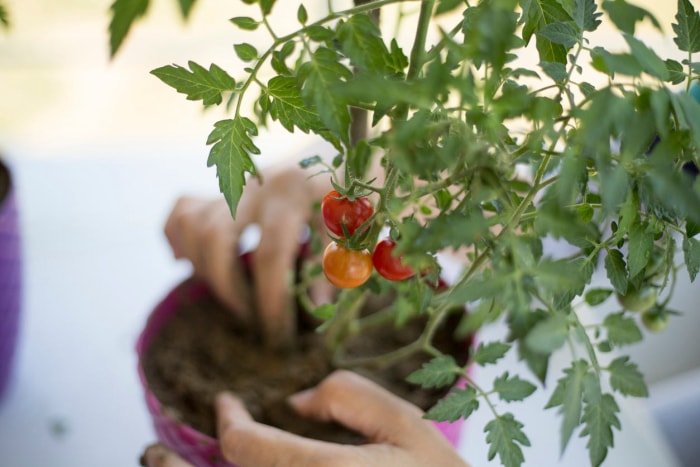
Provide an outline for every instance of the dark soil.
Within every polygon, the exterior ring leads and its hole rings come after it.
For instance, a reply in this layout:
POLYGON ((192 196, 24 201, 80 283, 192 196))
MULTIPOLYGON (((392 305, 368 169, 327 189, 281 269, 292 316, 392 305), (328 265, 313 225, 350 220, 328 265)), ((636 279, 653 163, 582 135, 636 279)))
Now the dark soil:
MULTIPOLYGON (((234 316, 212 298, 184 304, 152 341, 142 360, 143 368, 150 387, 163 406, 181 421, 206 434, 215 437, 215 418, 212 404, 215 395, 223 390, 231 391, 241 397, 256 420, 308 437, 341 443, 355 444, 363 441, 362 437, 339 426, 314 422, 298 417, 287 405, 286 398, 293 393, 316 385, 334 369, 324 354, 320 335, 310 330, 300 335, 298 349, 278 354, 263 350, 258 338, 239 323, 234 316)), ((434 405, 447 391, 425 390, 405 382, 404 378, 429 358, 418 354, 414 359, 380 371, 359 370, 364 374, 396 394, 426 410, 434 405)), ((399 332, 392 328, 362 336, 353 341, 350 353, 354 355, 376 355, 412 342, 422 327, 419 322, 404 328, 399 332)), ((449 331, 444 331, 440 341, 451 343, 442 351, 448 351, 462 362, 466 362, 468 343, 449 338, 449 331)), ((445 330, 455 329, 455 322, 445 324, 445 330)))

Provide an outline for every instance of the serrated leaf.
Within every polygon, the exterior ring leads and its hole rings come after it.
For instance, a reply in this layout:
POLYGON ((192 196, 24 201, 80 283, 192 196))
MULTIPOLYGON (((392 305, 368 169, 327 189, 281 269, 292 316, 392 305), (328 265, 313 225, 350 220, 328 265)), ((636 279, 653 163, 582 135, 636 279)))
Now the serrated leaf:
POLYGON ((488 460, 492 460, 498 454, 501 464, 507 467, 519 467, 524 461, 521 446, 530 446, 530 441, 522 430, 524 425, 515 419, 512 414, 506 413, 490 421, 485 427, 484 432, 487 433, 486 440, 489 445, 488 460))
POLYGON ((110 56, 114 57, 128 34, 134 22, 146 14, 150 1, 148 0, 115 0, 110 9, 112 13, 112 17, 109 25, 110 45, 110 56))
POLYGON ((594 467, 600 466, 607 455, 608 448, 613 446, 613 435, 612 428, 621 429, 620 422, 616 414, 619 412, 619 408, 612 395, 608 394, 603 394, 598 400, 587 401, 583 413, 582 419, 584 427, 581 433, 581 437, 589 436, 589 439, 586 445, 589 451, 589 456, 591 463, 594 467))
POLYGON ((236 54, 242 61, 247 62, 252 61, 256 59, 258 55, 257 49, 253 45, 246 43, 241 43, 237 44, 234 44, 234 50, 236 54))
POLYGON ((453 384, 457 377, 461 372, 454 358, 448 355, 441 355, 423 364, 421 368, 413 372, 407 377, 407 381, 413 384, 417 384, 424 388, 439 388, 453 384))
POLYGON ((150 72, 166 84, 172 87, 178 92, 186 95, 188 100, 201 100, 204 105, 219 105, 222 101, 222 93, 228 91, 235 91, 236 81, 222 69, 213 63, 208 70, 191 60, 188 64, 189 69, 177 65, 165 66, 156 69, 150 72))
POLYGON ((381 37, 380 31, 378 27, 368 15, 361 14, 350 17, 347 21, 340 23, 337 33, 337 37, 341 44, 341 50, 351 61, 358 69, 365 72, 369 71, 382 74, 387 71, 387 64, 389 52, 381 37))
POLYGON ((425 414, 425 418, 437 421, 446 421, 453 422, 461 418, 467 419, 479 406, 479 402, 477 399, 477 394, 474 388, 468 386, 463 389, 455 388, 446 397, 442 399, 432 408, 425 414))
POLYGON ((683 242, 683 246, 684 258, 686 266, 691 281, 693 283, 700 269, 700 241, 694 238, 688 238, 686 237, 683 242))
POLYGON ((601 304, 607 300, 613 292, 613 290, 605 288, 595 288, 587 291, 585 295, 584 299, 587 304, 591 306, 596 306, 601 304))
MULTIPOLYGON (((561 5, 557 0, 520 0, 520 4, 523 12, 522 17, 524 24, 522 32, 523 39, 527 44, 533 35, 549 24, 560 22, 572 21, 572 17, 561 5)), ((566 48, 561 45, 553 43, 549 40, 543 37, 538 35, 536 43, 540 58, 540 61, 566 63, 566 48)))
POLYGON ((625 317, 625 313, 615 313, 607 315, 602 325, 607 329, 608 340, 611 345, 620 346, 632 344, 643 340, 643 336, 635 320, 631 318, 625 317))
POLYGON ((602 6, 618 29, 629 34, 634 34, 637 23, 647 19, 660 31, 662 30, 661 26, 652 13, 638 6, 632 4, 624 0, 604 0, 602 6))
POLYGON ((638 223, 633 226, 629 232, 629 240, 628 249, 627 266, 630 278, 636 277, 645 267, 651 258, 654 242, 654 238, 653 233, 649 232, 645 223, 638 223))
POLYGON ((607 274, 607 276, 616 291, 621 294, 626 294, 628 283, 628 277, 626 269, 626 264, 622 253, 616 249, 612 249, 607 252, 605 260, 605 267, 607 274))
POLYGON ((278 120, 282 126, 292 133, 295 126, 305 133, 307 133, 311 130, 320 131, 322 126, 321 120, 313 107, 308 106, 303 100, 297 79, 293 77, 281 76, 276 76, 269 81, 267 91, 272 100, 271 102, 270 113, 273 119, 278 120))
POLYGON ((560 451, 563 453, 575 429, 578 425, 581 417, 582 399, 585 377, 589 370, 589 364, 583 360, 573 362, 572 367, 564 370, 564 376, 558 380, 557 385, 545 408, 560 407, 559 411, 563 416, 560 443, 560 451))
POLYGON ((602 12, 597 12, 597 5, 595 0, 574 0, 574 13, 573 15, 575 24, 579 27, 580 30, 594 32, 601 23, 599 17, 602 16, 602 12))
POLYGON ((480 343, 476 351, 472 357, 472 361, 473 361, 482 366, 495 363, 507 353, 511 346, 507 344, 498 341, 487 343, 489 344, 480 343))
POLYGON ((345 79, 349 79, 352 75, 351 71, 339 62, 339 58, 336 52, 325 47, 319 47, 311 56, 308 62, 304 63, 300 70, 300 76, 304 82, 302 89, 302 95, 307 103, 314 105, 322 121, 332 133, 347 145, 349 145, 349 130, 351 119, 348 103, 338 97, 335 87, 345 79))
POLYGON ((498 394, 500 399, 507 402, 517 401, 521 401, 528 397, 536 390, 536 386, 529 382, 522 379, 517 375, 510 377, 508 372, 505 372, 504 374, 494 380, 494 389, 498 394))
POLYGON ((568 48, 570 48, 578 42, 579 33, 571 23, 565 23, 557 22, 555 23, 550 23, 538 31, 538 36, 543 37, 556 44, 560 44, 568 48))
POLYGON ((608 369, 610 373, 610 384, 613 389, 627 396, 642 397, 649 397, 648 389, 642 374, 638 369, 637 365, 629 361, 629 356, 624 356, 615 359, 609 364, 608 369))
POLYGON ((672 27, 676 35, 674 41, 680 50, 692 53, 700 52, 700 14, 694 8, 692 4, 689 0, 678 0, 678 7, 676 17, 677 23, 672 23, 672 27))
POLYGON ((569 334, 568 328, 569 324, 567 316, 562 313, 555 313, 544 320, 537 323, 527 336, 525 340, 527 347, 535 352, 542 354, 549 354, 563 345, 566 341, 569 334))
POLYGON ((256 30, 260 24, 259 22, 254 19, 250 17, 234 17, 229 20, 238 27, 243 30, 247 30, 252 31, 256 30))
POLYGON ((207 162, 208 167, 216 165, 216 169, 220 188, 229 206, 232 217, 236 217, 237 207, 246 181, 245 176, 246 172, 256 176, 256 168, 250 156, 260 154, 259 150, 252 141, 251 136, 256 136, 258 132, 256 125, 248 118, 238 116, 233 119, 223 120, 215 123, 215 127, 208 137, 207 144, 212 145, 207 162))

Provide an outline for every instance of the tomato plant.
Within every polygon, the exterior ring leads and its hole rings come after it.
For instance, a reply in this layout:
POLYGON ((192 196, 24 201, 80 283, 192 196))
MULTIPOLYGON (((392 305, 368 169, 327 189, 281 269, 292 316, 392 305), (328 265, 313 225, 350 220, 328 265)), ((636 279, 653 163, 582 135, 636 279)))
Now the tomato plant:
POLYGON ((323 271, 327 279, 335 286, 341 288, 355 288, 360 286, 366 282, 371 275, 373 269, 371 256, 368 250, 350 250, 335 242, 330 242, 324 251, 322 261, 323 271))
POLYGON ((348 235, 352 236, 374 213, 374 209, 370 200, 365 197, 358 197, 353 200, 344 197, 336 191, 332 190, 324 196, 321 205, 321 211, 325 225, 334 235, 345 237, 344 227, 348 235))
POLYGON ((389 238, 385 238, 376 245, 372 255, 372 263, 379 274, 385 278, 392 281, 400 281, 412 277, 414 273, 413 269, 409 266, 403 264, 401 256, 394 253, 396 246, 395 242, 389 238))
MULTIPOLYGON (((287 130, 315 134, 338 150, 332 163, 314 155, 303 160, 304 167, 330 178, 335 189, 322 200, 321 213, 331 235, 348 238, 366 225, 360 237, 341 241, 352 249, 333 243, 324 252, 323 271, 341 290, 329 324, 357 329, 351 298, 385 287, 398 295, 395 302, 419 309, 433 322, 443 321, 450 309, 470 304, 469 329, 497 320, 508 327, 508 337, 474 354, 472 364, 494 363, 508 351, 518 354, 543 391, 554 391, 548 405, 562 415, 560 449, 578 432, 587 437, 591 465, 604 462, 618 425, 616 397, 645 395, 648 391, 636 364, 623 358, 617 365, 601 366, 597 350, 621 352, 637 335, 634 320, 617 310, 596 322, 581 322, 579 310, 585 296, 590 306, 598 306, 615 291, 621 304, 648 323, 665 303, 656 303, 658 290, 673 291, 681 252, 691 282, 700 271, 700 192, 687 167, 700 163, 700 106, 695 99, 700 73, 698 66, 700 16, 690 0, 679 0, 674 24, 660 25, 652 13, 629 1, 561 0, 508 0, 467 2, 454 0, 355 0, 354 5, 328 0, 321 11, 297 10, 297 20, 274 21, 275 0, 245 0, 250 13, 230 19, 242 32, 267 30, 267 42, 237 43, 233 49, 241 63, 235 78, 218 65, 162 66, 151 73, 189 98, 210 106, 228 102, 231 116, 216 123, 207 141, 211 146, 208 163, 217 167, 220 186, 234 216, 248 176, 258 175, 253 156, 261 152, 254 140, 260 128, 278 124, 287 130), (362 247, 377 242, 384 225, 398 234, 407 257, 427 256, 440 276, 439 253, 451 253, 464 266, 446 290, 429 290, 423 281, 370 281, 373 259, 362 247), (655 51, 635 29, 643 22, 673 33, 676 50, 655 51), (568 346, 576 346, 573 360, 560 372, 557 386, 545 386, 551 356, 568 346), (593 285, 597 268, 608 283, 593 285), (604 43, 596 32, 604 21, 607 25, 604 43), (560 242, 563 249, 544 247, 549 240, 560 242), (371 194, 376 206, 354 193, 371 194)), ((528 398, 529 383, 507 373, 489 385, 478 382, 450 395, 450 404, 426 413, 429 418, 448 420, 469 416, 475 407, 492 412, 485 442, 507 467, 518 467, 525 461, 526 427, 498 403, 528 398)), ((419 340, 378 360, 416 351, 435 356, 434 365, 413 380, 428 386, 448 386, 457 375, 470 383, 470 372, 437 355, 429 325, 419 340)), ((373 265, 390 280, 408 273, 382 242, 373 265)), ((126 2, 116 0, 115 17, 134 17, 126 2)), ((383 317, 401 314, 398 307, 387 309, 383 317)), ((113 21, 117 33, 125 31, 123 21, 113 21)))

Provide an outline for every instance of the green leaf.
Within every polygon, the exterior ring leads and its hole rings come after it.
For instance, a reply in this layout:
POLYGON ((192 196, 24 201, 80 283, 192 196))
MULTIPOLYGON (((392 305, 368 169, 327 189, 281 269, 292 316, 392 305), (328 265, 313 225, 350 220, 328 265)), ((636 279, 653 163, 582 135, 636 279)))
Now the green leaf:
POLYGON ((234 45, 234 50, 236 54, 242 61, 247 62, 255 60, 258 56, 258 53, 255 47, 250 44, 246 43, 240 43, 234 45))
POLYGON ((586 292, 584 299, 587 304, 591 306, 596 306, 601 304, 607 300, 613 292, 611 289, 603 288, 594 288, 586 292))
POLYGON ((620 346, 632 344, 643 340, 643 336, 639 328, 634 319, 625 317, 625 313, 615 313, 607 315, 602 325, 607 329, 607 337, 611 345, 620 346))
POLYGON ((634 34, 637 23, 647 19, 660 31, 663 29, 652 13, 638 6, 632 4, 624 0, 604 0, 602 6, 618 29, 629 34, 634 34))
POLYGON ((146 14, 149 6, 149 0, 115 0, 111 7, 112 17, 109 25, 110 45, 110 56, 114 57, 128 34, 134 22, 146 14))
POLYGON ((417 384, 424 388, 437 388, 452 385, 461 371, 454 358, 448 355, 441 355, 423 364, 421 368, 413 372, 407 377, 407 381, 413 384, 417 384))
POLYGON ((150 72, 179 93, 186 94, 188 100, 202 100, 204 105, 219 105, 222 101, 222 93, 228 91, 235 91, 236 81, 231 77, 222 69, 213 63, 208 70, 195 62, 188 62, 189 69, 177 65, 161 67, 150 72))
POLYGON ((352 64, 362 71, 383 74, 388 70, 387 64, 388 60, 389 52, 381 37, 380 29, 369 16, 364 14, 351 16, 347 21, 340 23, 337 32, 337 37, 341 44, 341 50, 346 56, 350 58, 352 64))
POLYGON ((8 11, 4 4, 0 3, 0 25, 1 25, 5 28, 9 28, 10 24, 9 15, 8 11))
POLYGON ((625 294, 627 290, 628 280, 625 261, 622 253, 616 249, 612 249, 607 252, 605 260, 605 266, 608 278, 617 292, 621 294, 625 294))
POLYGON ((654 51, 649 48, 641 41, 629 34, 623 32, 623 35, 630 48, 632 54, 637 60, 645 72, 662 80, 667 80, 669 76, 668 70, 666 64, 654 51))
POLYGON ((573 362, 571 368, 564 369, 564 376, 558 380, 557 385, 550 399, 545 407, 546 409, 560 406, 559 412, 563 415, 560 443, 560 451, 563 453, 573 433, 574 429, 578 426, 581 417, 582 399, 583 389, 585 377, 589 370, 589 366, 587 362, 583 360, 578 360, 573 362))
POLYGON ((234 17, 229 20, 238 27, 243 30, 247 30, 252 31, 256 30, 260 24, 259 22, 254 19, 250 17, 234 17))
POLYGON ((458 7, 464 4, 463 0, 438 0, 437 5, 435 11, 436 16, 447 13, 454 10, 458 7))
POLYGON ((525 339, 525 343, 529 348, 535 352, 543 354, 548 354, 559 348, 565 343, 569 333, 568 328, 569 324, 568 317, 562 313, 554 313, 544 320, 539 322, 530 332, 525 339))
MULTIPOLYGON (((570 14, 555 0, 520 0, 520 4, 523 12, 522 17, 524 24, 522 31, 523 40, 527 43, 530 41, 531 37, 549 24, 560 22, 567 22, 572 20, 570 14)), ((539 53, 540 61, 566 63, 566 49, 563 45, 556 44, 545 38, 538 35, 536 44, 539 53)))
POLYGON ((304 24, 308 21, 308 14, 306 9, 304 5, 300 4, 297 11, 297 18, 299 22, 299 23, 304 24))
POLYGON ((216 164, 216 167, 220 190, 224 195, 230 209, 232 217, 236 217, 237 207, 246 181, 245 172, 255 175, 257 174, 256 168, 250 156, 260 154, 260 150, 253 143, 251 136, 256 136, 258 132, 256 125, 247 118, 238 116, 233 119, 223 120, 215 123, 215 127, 208 137, 207 144, 213 144, 207 162, 208 168, 216 164))
POLYGON ((582 418, 584 424, 584 428, 581 433, 581 437, 589 436, 589 439, 586 445, 589 451, 589 455, 591 463, 594 467, 600 466, 607 455, 608 448, 613 446, 613 435, 612 428, 615 427, 619 430, 621 427, 617 414, 620 410, 612 395, 608 394, 602 394, 601 396, 592 400, 587 399, 582 418))
POLYGON ((597 6, 595 0, 575 0, 574 17, 574 21, 580 30, 594 32, 601 23, 599 17, 602 16, 602 12, 597 12, 597 6))
POLYGON ((700 271, 700 241, 694 238, 688 238, 686 237, 683 242, 683 249, 685 262, 691 282, 694 282, 698 272, 700 271))
POLYGON ((197 0, 178 0, 178 5, 179 3, 180 10, 182 17, 186 19, 190 17, 189 16, 196 1, 197 0))
POLYGON ((267 91, 272 99, 270 110, 270 114, 274 120, 278 120, 287 131, 292 132, 294 125, 306 134, 311 130, 320 131, 322 124, 319 117, 314 108, 305 104, 296 78, 284 76, 276 76, 269 81, 267 91))
POLYGON ((648 389, 642 374, 638 369, 637 365, 629 361, 629 356, 624 356, 615 359, 609 364, 608 369, 610 373, 610 386, 615 390, 626 396, 641 397, 649 397, 648 389))
POLYGON ((677 23, 673 23, 672 27, 676 35, 674 41, 680 50, 692 53, 700 52, 700 14, 694 8, 692 4, 689 0, 678 0, 678 7, 676 17, 677 23))
POLYGON ((260 7, 263 14, 264 15, 269 15, 271 12, 276 0, 259 0, 260 7))
POLYGON ((609 75, 614 78, 616 73, 636 77, 642 74, 643 69, 640 63, 634 56, 627 54, 613 54, 600 47, 594 47, 591 52, 592 64, 595 69, 609 75))
POLYGON ((308 104, 314 105, 322 121, 331 132, 349 147, 349 129, 351 118, 347 102, 337 96, 334 88, 345 79, 349 79, 352 75, 351 71, 340 63, 337 53, 330 49, 320 46, 311 56, 308 62, 304 63, 299 72, 299 76, 303 80, 302 95, 308 104))
POLYGON ((519 467, 524 461, 522 450, 520 446, 530 446, 530 441, 522 430, 524 425, 515 419, 512 414, 506 413, 490 421, 485 427, 484 432, 487 433, 486 440, 489 445, 488 460, 492 460, 498 454, 501 464, 507 467, 519 467))
POLYGON ((654 242, 654 237, 652 232, 648 231, 646 223, 636 223, 631 229, 629 233, 629 239, 627 265, 630 278, 636 277, 645 267, 651 258, 654 242))
POLYGON ((461 418, 467 419, 479 406, 476 390, 468 385, 463 389, 455 388, 446 397, 442 399, 432 408, 425 414, 425 418, 437 421, 446 421, 453 422, 461 418))
POLYGON ((513 377, 509 377, 509 373, 507 372, 494 380, 494 389, 498 394, 500 399, 507 402, 517 401, 521 401, 528 397, 536 390, 536 386, 525 380, 520 379, 519 375, 514 375, 513 377))
POLYGON ((578 42, 579 33, 571 23, 564 23, 559 22, 548 24, 537 32, 539 37, 543 37, 556 44, 560 44, 567 48, 570 48, 578 42))
POLYGON ((337 304, 330 303, 326 303, 315 308, 310 312, 313 316, 323 321, 325 321, 335 316, 337 309, 337 304))
POLYGON ((482 366, 495 363, 505 355, 511 347, 511 345, 496 341, 486 344, 480 343, 476 351, 472 357, 472 361, 482 366))

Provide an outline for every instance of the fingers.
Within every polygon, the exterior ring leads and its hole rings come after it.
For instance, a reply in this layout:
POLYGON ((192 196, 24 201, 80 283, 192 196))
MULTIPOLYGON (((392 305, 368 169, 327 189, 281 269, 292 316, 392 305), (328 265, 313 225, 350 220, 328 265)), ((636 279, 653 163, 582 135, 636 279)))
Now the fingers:
MULTIPOLYGON (((281 465, 289 466, 340 465, 332 462, 352 455, 352 448, 304 438, 254 421, 238 398, 225 392, 217 397, 216 408, 218 423, 218 437, 220 441, 222 453, 227 460, 241 467, 269 467, 281 465)), ((345 465, 360 465, 349 463, 345 465)))
POLYGON ((217 297, 231 309, 245 319, 249 319, 251 312, 249 287, 237 256, 240 225, 246 225, 248 221, 239 215, 239 224, 235 223, 231 217, 227 204, 223 199, 212 201, 183 196, 176 203, 165 225, 165 234, 176 258, 188 258, 193 266, 194 274, 208 282, 217 297))
POLYGON ((411 443, 411 437, 422 430, 431 428, 422 417, 423 413, 418 408, 395 396, 369 380, 349 371, 336 371, 316 387, 297 394, 290 398, 290 403, 301 416, 327 421, 335 421, 368 437, 372 443, 386 443, 401 446, 411 443))
POLYGON ((160 444, 156 444, 148 447, 145 452, 140 462, 147 467, 193 467, 192 465, 184 460, 172 451, 160 444))

